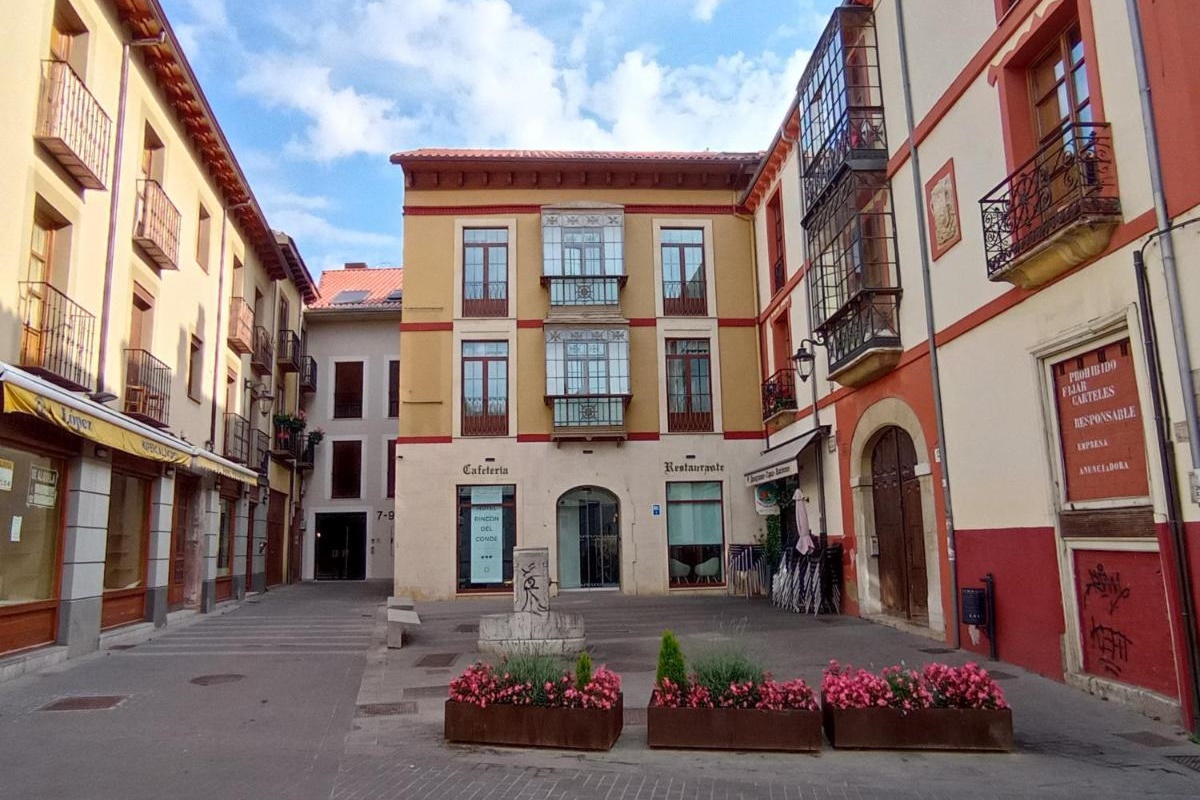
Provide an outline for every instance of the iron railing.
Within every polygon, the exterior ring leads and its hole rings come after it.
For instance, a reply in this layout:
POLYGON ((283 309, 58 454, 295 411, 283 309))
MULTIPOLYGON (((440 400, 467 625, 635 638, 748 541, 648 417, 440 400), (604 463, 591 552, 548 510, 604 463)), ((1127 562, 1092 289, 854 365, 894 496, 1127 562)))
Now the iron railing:
POLYGON ((669 432, 711 432, 713 428, 713 415, 711 411, 700 411, 672 412, 668 409, 667 419, 669 432))
POLYGON ((779 413, 784 411, 797 409, 797 403, 795 382, 796 374, 794 368, 785 368, 776 372, 761 385, 761 394, 763 414, 763 419, 767 420, 779 413))
POLYGON ((272 455, 283 459, 296 460, 300 457, 306 438, 305 432, 301 429, 275 425, 275 427, 271 450, 272 455))
POLYGON ((1043 147, 980 201, 988 277, 994 281, 1013 264, 1071 224, 1088 218, 1121 216, 1121 207, 1117 189, 1110 128, 1106 123, 1076 123, 1064 127, 1061 136, 1043 147))
POLYGON ((278 333, 278 348, 276 352, 276 363, 283 372, 296 372, 300 370, 303 356, 302 341, 298 334, 291 330, 281 328, 278 333))
POLYGON ((614 306, 619 304, 620 287, 626 282, 626 276, 542 276, 542 282, 549 287, 550 303, 551 307, 574 306, 614 306))
POLYGON ((269 461, 271 438, 268 433, 260 429, 255 428, 251 434, 251 465, 260 475, 267 476, 269 469, 269 461))
POLYGON ((300 444, 296 459, 298 468, 302 470, 311 470, 314 465, 316 443, 305 437, 300 444))
POLYGON ((254 313, 253 309, 243 297, 230 297, 230 319, 227 340, 228 346, 240 355, 249 354, 253 347, 254 313))
POLYGON ((159 183, 154 180, 144 179, 138 181, 138 195, 136 209, 134 239, 140 248, 162 269, 178 269, 181 216, 159 183))
POLYGON ((272 371, 274 348, 269 332, 263 326, 255 326, 253 330, 253 347, 250 362, 252 370, 259 376, 268 374, 272 371))
POLYGON ((508 284, 504 282, 473 282, 464 282, 463 289, 463 308, 462 312, 464 317, 505 317, 508 313, 508 284))
POLYGON ((158 427, 167 427, 172 373, 169 367, 145 350, 137 349, 126 349, 126 374, 124 398, 124 413, 158 427))
POLYGON ((20 354, 21 365, 71 389, 83 391, 91 389, 93 384, 92 364, 95 354, 93 340, 94 316, 49 284, 42 282, 21 282, 19 286, 22 335, 20 354))
POLYGON ((462 404, 462 416, 461 435, 466 436, 505 436, 508 432, 508 407, 507 398, 490 398, 485 402, 481 399, 464 398, 462 404))
POLYGON ((310 393, 317 391, 318 366, 315 358, 309 354, 302 357, 299 386, 301 392, 310 393))
POLYGON ((571 396, 548 396, 547 401, 553 408, 553 426, 556 433, 575 431, 586 432, 590 430, 603 429, 623 430, 625 425, 625 409, 630 399, 630 395, 573 395, 571 396))
POLYGON ((858 294, 823 325, 821 331, 825 337, 830 373, 835 372, 869 350, 883 348, 901 348, 898 324, 898 307, 901 290, 894 288, 865 291, 858 294))
POLYGON ((707 316, 707 303, 706 282, 701 279, 685 281, 663 281, 663 314, 671 316, 707 316))
POLYGON ((251 453, 250 423, 248 419, 234 412, 226 412, 224 416, 224 444, 223 453, 229 459, 242 464, 250 463, 251 453))
POLYGON ((85 189, 103 189, 108 172, 112 123, 98 102, 71 67, 63 60, 47 60, 42 62, 41 87, 35 137, 85 189))
POLYGON ((808 213, 817 203, 826 190, 833 184, 843 166, 866 171, 885 170, 888 156, 885 133, 885 121, 883 107, 846 108, 830 135, 819 151, 810 157, 802 179, 804 206, 804 213, 808 213))

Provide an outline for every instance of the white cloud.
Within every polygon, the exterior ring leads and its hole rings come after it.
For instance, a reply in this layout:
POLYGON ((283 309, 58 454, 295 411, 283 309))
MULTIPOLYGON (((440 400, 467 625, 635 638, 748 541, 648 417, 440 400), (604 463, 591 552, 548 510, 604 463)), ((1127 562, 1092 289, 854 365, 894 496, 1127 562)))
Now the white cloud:
POLYGON ((695 18, 704 22, 710 22, 722 0, 696 0, 692 13, 695 18))

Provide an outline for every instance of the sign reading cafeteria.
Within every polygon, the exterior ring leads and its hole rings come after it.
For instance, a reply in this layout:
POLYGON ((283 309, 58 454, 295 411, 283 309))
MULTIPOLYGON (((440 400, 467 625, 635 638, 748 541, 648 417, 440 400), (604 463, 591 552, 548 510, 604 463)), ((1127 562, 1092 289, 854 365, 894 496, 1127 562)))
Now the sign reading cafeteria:
POLYGON ((1054 364, 1052 369, 1068 501, 1144 496, 1149 494, 1142 417, 1129 339, 1124 339, 1054 364))

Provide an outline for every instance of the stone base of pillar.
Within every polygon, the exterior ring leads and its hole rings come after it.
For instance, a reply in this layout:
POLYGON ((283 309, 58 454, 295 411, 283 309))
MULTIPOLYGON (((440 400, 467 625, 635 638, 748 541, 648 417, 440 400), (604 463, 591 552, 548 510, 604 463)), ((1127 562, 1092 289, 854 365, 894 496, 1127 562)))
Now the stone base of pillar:
POLYGON ((163 627, 167 624, 168 604, 168 586, 152 587, 147 590, 146 605, 147 619, 153 623, 155 627, 163 627))
POLYGON ((266 586, 266 581, 265 572, 261 573, 254 573, 251 577, 250 591, 257 593, 265 592, 266 586))
POLYGON ((102 605, 102 597, 92 597, 73 600, 62 600, 59 606, 58 635, 57 643, 67 646, 67 658, 74 658, 96 651, 99 647, 102 605))
POLYGON ((245 576, 236 574, 232 578, 232 596, 239 601, 244 600, 246 592, 245 581, 245 576))
POLYGON ((201 613, 210 613, 215 609, 216 601, 215 594, 216 585, 215 580, 206 580, 201 583, 200 609, 201 613))

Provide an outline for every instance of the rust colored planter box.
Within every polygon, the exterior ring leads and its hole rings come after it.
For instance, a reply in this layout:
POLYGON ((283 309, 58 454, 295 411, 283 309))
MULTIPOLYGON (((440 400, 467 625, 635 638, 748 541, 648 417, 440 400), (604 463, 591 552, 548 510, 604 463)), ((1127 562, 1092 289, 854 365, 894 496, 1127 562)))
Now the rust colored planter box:
POLYGON ((610 750, 621 734, 623 722, 623 699, 620 695, 613 709, 549 708, 532 706, 494 705, 484 708, 471 704, 447 700, 445 706, 444 736, 447 741, 462 743, 604 751, 610 750))
POLYGON ((647 708, 647 744, 652 748, 802 752, 815 752, 821 748, 821 712, 802 710, 761 710, 755 709, 651 707, 647 708))
POLYGON ((903 713, 899 710, 890 708, 840 709, 825 705, 823 711, 825 733, 834 748, 864 749, 918 749, 974 751, 1013 751, 1014 743, 1011 709, 986 710, 980 709, 920 709, 903 713))

